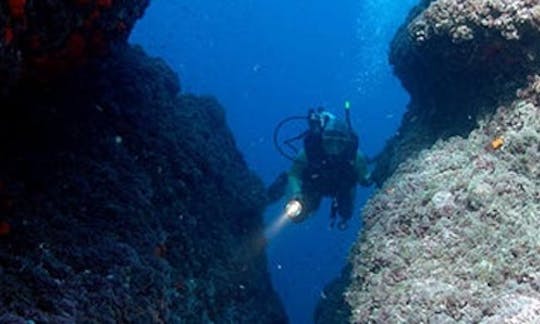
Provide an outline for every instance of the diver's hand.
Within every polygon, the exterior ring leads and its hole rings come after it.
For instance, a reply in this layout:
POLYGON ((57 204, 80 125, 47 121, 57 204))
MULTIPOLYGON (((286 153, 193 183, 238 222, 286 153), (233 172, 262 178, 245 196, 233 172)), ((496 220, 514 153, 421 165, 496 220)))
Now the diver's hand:
POLYGON ((285 194, 286 189, 288 181, 288 172, 281 172, 272 183, 266 190, 266 197, 267 205, 271 204, 277 201, 282 198, 285 194))
POLYGON ((295 200, 300 202, 303 203, 304 199, 303 200, 303 196, 301 192, 297 192, 299 193, 294 193, 289 200, 290 201, 295 200))
POLYGON ((288 201, 285 207, 284 214, 290 219, 294 221, 297 220, 300 215, 302 215, 304 207, 303 202, 300 196, 296 195, 288 201))

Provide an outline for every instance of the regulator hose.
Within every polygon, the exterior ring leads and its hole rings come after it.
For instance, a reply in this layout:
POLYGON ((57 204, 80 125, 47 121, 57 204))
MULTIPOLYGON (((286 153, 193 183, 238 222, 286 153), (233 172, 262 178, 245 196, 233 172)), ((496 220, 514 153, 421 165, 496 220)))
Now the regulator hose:
MULTIPOLYGON (((284 151, 278 139, 279 133, 282 127, 289 122, 295 120, 307 120, 307 116, 290 116, 280 121, 275 127, 273 135, 273 139, 274 145, 279 153, 286 158, 292 161, 295 161, 295 156, 291 156, 291 155, 284 151)), ((307 131, 301 132, 301 134, 288 139, 284 142, 288 145, 293 141, 304 137, 307 131)), ((297 154, 297 149, 291 146, 296 152, 297 154)))

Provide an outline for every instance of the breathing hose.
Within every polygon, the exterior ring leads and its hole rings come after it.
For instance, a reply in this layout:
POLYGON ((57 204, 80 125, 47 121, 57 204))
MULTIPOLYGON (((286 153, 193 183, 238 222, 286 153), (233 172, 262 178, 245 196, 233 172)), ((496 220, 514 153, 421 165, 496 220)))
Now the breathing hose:
MULTIPOLYGON (((292 161, 294 161, 295 157, 290 155, 284 151, 279 143, 278 139, 279 133, 282 127, 287 123, 294 120, 305 120, 308 118, 305 116, 291 116, 289 117, 284 119, 279 122, 276 126, 274 130, 273 139, 274 145, 279 153, 286 158, 292 161)), ((301 134, 287 140, 286 141, 287 145, 288 144, 292 141, 299 139, 305 136, 306 132, 302 132, 301 134)))

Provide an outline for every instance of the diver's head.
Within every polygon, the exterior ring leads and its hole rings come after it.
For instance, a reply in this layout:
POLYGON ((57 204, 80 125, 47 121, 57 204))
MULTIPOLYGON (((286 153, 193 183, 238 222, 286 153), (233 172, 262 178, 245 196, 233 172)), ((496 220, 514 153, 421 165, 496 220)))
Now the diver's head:
POLYGON ((331 113, 327 111, 322 107, 318 107, 317 109, 309 109, 308 114, 308 124, 311 132, 318 133, 323 131, 326 127, 329 122, 336 117, 331 113))
POLYGON ((326 154, 336 156, 341 154, 344 152, 354 144, 354 139, 352 134, 346 124, 336 119, 331 119, 333 120, 329 120, 322 134, 322 148, 326 154))

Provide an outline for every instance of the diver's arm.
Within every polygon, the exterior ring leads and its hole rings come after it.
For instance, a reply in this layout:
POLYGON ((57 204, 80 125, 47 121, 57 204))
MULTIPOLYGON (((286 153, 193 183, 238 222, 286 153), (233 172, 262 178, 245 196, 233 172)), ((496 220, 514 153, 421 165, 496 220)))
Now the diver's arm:
POLYGON ((288 184, 288 172, 284 172, 280 173, 276 178, 270 185, 266 190, 266 200, 268 205, 273 203, 281 199, 285 195, 288 184))
POLYGON ((357 181, 360 185, 365 186, 369 186, 372 184, 371 175, 368 169, 368 164, 366 159, 364 155, 358 152, 355 165, 355 170, 357 178, 357 181))
POLYGON ((301 195, 302 187, 302 175, 307 164, 307 160, 304 150, 295 159, 291 168, 288 174, 288 197, 291 198, 297 197, 301 195))

